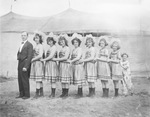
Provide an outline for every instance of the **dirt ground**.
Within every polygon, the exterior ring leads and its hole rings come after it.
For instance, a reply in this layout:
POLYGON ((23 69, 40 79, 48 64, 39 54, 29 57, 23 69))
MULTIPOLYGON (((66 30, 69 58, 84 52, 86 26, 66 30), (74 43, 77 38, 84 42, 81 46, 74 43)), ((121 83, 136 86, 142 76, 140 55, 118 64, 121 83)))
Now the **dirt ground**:
MULTIPOLYGON (((102 98, 101 96, 102 94, 101 85, 100 81, 97 82, 96 87, 96 96, 93 98, 89 98, 85 96, 88 94, 88 86, 84 86, 84 97, 79 99, 74 98, 77 91, 77 90, 76 86, 70 86, 69 95, 70 96, 66 99, 62 99, 58 97, 61 93, 61 87, 59 82, 57 85, 56 98, 54 99, 49 99, 48 97, 50 93, 50 84, 45 81, 44 84, 44 92, 45 96, 43 98, 35 99, 32 98, 34 96, 35 88, 35 83, 34 81, 30 81, 31 98, 29 99, 25 100, 21 99, 15 99, 15 98, 18 93, 18 84, 17 79, 13 79, 9 80, 0 78, 0 116, 3 117, 150 117, 150 79, 148 79, 144 77, 134 77, 132 79, 134 86, 134 95, 125 97, 121 95, 120 96, 116 98, 113 97, 114 93, 112 86, 113 87, 112 83, 110 83, 110 97, 108 98, 102 98)), ((120 93, 121 94, 121 90, 120 93)))

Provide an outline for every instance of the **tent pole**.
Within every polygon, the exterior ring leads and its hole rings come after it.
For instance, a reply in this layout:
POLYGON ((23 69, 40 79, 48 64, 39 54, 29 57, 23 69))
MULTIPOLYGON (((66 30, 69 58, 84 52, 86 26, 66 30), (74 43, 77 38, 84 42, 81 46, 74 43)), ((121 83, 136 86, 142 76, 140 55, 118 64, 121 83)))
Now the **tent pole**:
MULTIPOLYGON (((141 40, 143 36, 142 27, 142 21, 141 12, 140 13, 140 38, 141 40)), ((147 72, 147 76, 148 74, 147 78, 150 78, 150 76, 147 63, 146 64, 146 59, 145 61, 145 65, 147 72)), ((142 0, 139 0, 140 10, 140 11, 142 11, 141 8, 142 0)), ((145 53, 147 51, 145 46, 145 53)), ((147 57, 147 54, 144 56, 147 57)))
POLYGON ((13 0, 11 0, 10 12, 12 12, 12 6, 13 0))

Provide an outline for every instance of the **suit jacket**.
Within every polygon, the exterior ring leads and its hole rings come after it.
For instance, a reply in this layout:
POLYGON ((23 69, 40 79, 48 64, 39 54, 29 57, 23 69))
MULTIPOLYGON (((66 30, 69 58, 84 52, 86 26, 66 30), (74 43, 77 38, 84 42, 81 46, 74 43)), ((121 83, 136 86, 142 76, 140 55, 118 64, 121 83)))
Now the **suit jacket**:
POLYGON ((33 45, 29 42, 27 41, 23 46, 21 51, 22 52, 18 51, 17 56, 17 60, 19 60, 19 62, 25 62, 24 67, 24 68, 28 69, 30 66, 33 55, 33 45))

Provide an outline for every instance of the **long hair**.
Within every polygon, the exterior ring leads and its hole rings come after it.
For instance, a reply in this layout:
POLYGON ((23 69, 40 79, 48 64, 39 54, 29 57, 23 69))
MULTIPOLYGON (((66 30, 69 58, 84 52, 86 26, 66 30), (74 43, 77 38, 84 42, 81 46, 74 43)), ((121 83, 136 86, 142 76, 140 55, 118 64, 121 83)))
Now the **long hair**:
POLYGON ((39 37, 39 43, 42 44, 43 43, 42 36, 39 34, 35 34, 34 38, 33 39, 35 42, 35 38, 38 37, 39 37))
POLYGON ((68 46, 68 42, 66 38, 64 36, 60 36, 58 42, 59 45, 61 45, 60 41, 64 40, 65 41, 65 45, 68 46))
POLYGON ((92 45, 93 47, 95 43, 93 38, 92 37, 88 37, 87 36, 85 45, 87 46, 87 41, 90 40, 92 41, 92 45))
POLYGON ((75 37, 71 42, 73 46, 74 44, 75 39, 78 43, 78 46, 82 45, 81 44, 81 40, 79 38, 75 37))
POLYGON ((53 45, 55 45, 56 42, 53 37, 47 37, 47 42, 48 46, 49 44, 48 45, 49 41, 53 41, 53 45))
POLYGON ((103 39, 100 39, 99 43, 99 47, 102 40, 105 44, 105 46, 108 46, 108 44, 106 40, 107 39, 101 38, 103 39))
POLYGON ((110 46, 112 49, 113 47, 114 46, 112 45, 117 44, 117 50, 119 50, 121 48, 118 42, 116 41, 114 41, 110 46))

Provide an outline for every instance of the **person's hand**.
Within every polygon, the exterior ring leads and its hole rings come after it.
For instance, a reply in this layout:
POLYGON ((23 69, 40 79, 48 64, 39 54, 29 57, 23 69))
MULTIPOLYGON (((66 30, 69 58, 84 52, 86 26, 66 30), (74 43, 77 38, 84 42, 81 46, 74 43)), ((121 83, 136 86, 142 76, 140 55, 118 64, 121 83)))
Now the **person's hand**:
POLYGON ((44 59, 40 59, 40 61, 44 62, 45 60, 44 59))
POLYGON ((110 62, 110 59, 107 59, 107 62, 110 62))
POLYGON ((32 58, 31 63, 34 62, 34 58, 33 60, 32 58))
POLYGON ((110 59, 108 59, 108 62, 111 63, 113 61, 110 59))
POLYGON ((83 60, 81 60, 77 63, 82 64, 83 62, 83 60))
POLYGON ((91 62, 96 63, 96 59, 95 59, 91 62))
POLYGON ((85 58, 84 60, 80 60, 83 62, 86 62, 85 58))
POLYGON ((23 68, 24 73, 26 71, 28 70, 25 68, 23 68))
POLYGON ((67 61, 71 64, 73 63, 71 60, 67 61))
POLYGON ((71 64, 71 61, 70 60, 66 60, 67 63, 71 64))
POLYGON ((58 61, 58 58, 54 58, 51 60, 55 61, 58 61))

